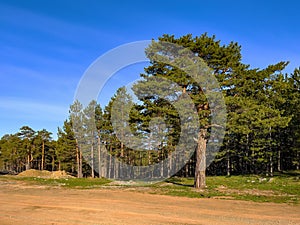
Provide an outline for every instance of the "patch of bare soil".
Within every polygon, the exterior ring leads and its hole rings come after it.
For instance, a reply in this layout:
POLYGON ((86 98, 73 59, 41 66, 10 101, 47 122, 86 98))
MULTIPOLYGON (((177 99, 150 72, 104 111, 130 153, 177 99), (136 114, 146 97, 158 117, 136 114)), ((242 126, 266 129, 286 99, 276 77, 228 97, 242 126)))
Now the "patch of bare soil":
POLYGON ((259 203, 240 201, 213 199, 196 199, 181 197, 175 197, 132 192, 133 191, 114 189, 91 189, 87 190, 69 189, 57 187, 40 188, 35 185, 26 185, 27 189, 22 189, 23 181, 18 181, 0 180, 0 225, 43 225, 47 224, 58 225, 80 224, 91 225, 114 225, 118 224, 127 225, 144 225, 173 224, 177 225, 181 224, 214 225, 247 225, 251 224, 260 225, 269 225, 273 224, 292 225, 300 224, 300 206, 289 205, 285 204, 259 203))

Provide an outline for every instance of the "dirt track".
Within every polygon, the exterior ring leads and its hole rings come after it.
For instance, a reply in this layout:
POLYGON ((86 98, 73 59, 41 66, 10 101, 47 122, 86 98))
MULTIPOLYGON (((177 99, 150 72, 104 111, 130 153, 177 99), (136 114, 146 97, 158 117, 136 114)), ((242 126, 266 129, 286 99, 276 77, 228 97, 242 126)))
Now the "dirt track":
POLYGON ((286 225, 291 224, 300 224, 300 206, 294 206, 282 204, 257 203, 240 201, 209 199, 196 199, 137 193, 131 191, 121 190, 107 190, 101 189, 81 190, 58 188, 52 188, 44 186, 25 186, 20 182, 4 182, 0 181, 0 225, 12 224, 16 225, 69 224, 84 224, 91 225, 106 224, 110 225, 117 224, 148 225, 153 224, 207 224, 211 225, 216 224, 237 224, 241 225, 246 224, 282 224, 286 225))

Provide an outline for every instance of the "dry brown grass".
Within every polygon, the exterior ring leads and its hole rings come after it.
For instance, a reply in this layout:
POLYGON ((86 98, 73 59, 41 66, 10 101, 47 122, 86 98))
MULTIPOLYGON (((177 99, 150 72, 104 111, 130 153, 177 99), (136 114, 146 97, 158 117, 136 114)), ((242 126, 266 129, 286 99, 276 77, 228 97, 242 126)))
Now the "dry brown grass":
POLYGON ((46 178, 58 179, 65 178, 73 178, 73 176, 68 175, 64 170, 62 171, 54 171, 52 172, 45 170, 42 171, 40 170, 31 169, 29 170, 24 171, 17 175, 17 176, 22 177, 29 177, 46 178))

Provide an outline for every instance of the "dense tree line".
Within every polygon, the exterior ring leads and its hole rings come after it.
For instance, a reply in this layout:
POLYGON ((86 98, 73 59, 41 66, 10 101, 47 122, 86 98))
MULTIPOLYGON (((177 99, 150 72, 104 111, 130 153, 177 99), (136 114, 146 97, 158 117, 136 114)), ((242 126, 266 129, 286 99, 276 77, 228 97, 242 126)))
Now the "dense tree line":
POLYGON ((53 158, 53 154, 55 149, 56 142, 51 139, 51 133, 44 129, 40 131, 35 131, 31 128, 27 126, 23 126, 18 133, 3 136, 0 142, 1 156, 1 162, 4 169, 13 171, 20 172, 26 169, 34 168, 42 170, 46 169, 50 170, 54 170, 54 164, 55 158, 53 158))
MULTIPOLYGON (((277 171, 300 169, 300 69, 295 69, 292 74, 282 73, 289 62, 281 62, 262 68, 252 68, 242 62, 241 46, 234 42, 224 45, 213 36, 204 35, 198 36, 187 35, 179 38, 169 35, 164 35, 150 45, 146 51, 151 63, 141 75, 142 80, 133 85, 133 90, 139 98, 139 103, 134 103, 125 87, 120 88, 103 110, 95 100, 84 108, 78 100, 70 106, 70 117, 64 123, 63 127, 58 129, 58 140, 52 140, 50 131, 42 130, 37 132, 26 126, 22 127, 18 133, 3 136, 0 142, 0 162, 3 169, 12 170, 19 172, 29 168, 53 170, 65 170, 80 177, 85 176, 118 178, 122 172, 122 163, 134 166, 150 166, 163 160, 168 161, 168 157, 175 149, 179 142, 182 127, 181 119, 177 110, 170 102, 156 95, 149 96, 142 92, 143 87, 155 86, 152 78, 165 78, 179 85, 179 91, 171 99, 179 98, 183 94, 187 94, 192 100, 198 114, 200 130, 198 131, 195 152, 177 175, 182 176, 195 176, 195 187, 205 187, 205 174, 218 175, 245 174, 263 174, 272 176, 277 171), (157 60, 153 55, 158 54, 172 56, 173 52, 162 52, 159 47, 162 42, 172 43, 187 48, 196 56, 200 57, 209 67, 218 81, 226 103, 227 117, 225 136, 221 147, 214 160, 206 170, 201 169, 200 164, 206 149, 206 144, 211 132, 211 108, 203 90, 192 77, 175 66, 157 60), (126 139, 134 137, 141 141, 126 143, 126 139), (153 126, 153 118, 157 120, 153 126), (119 110, 112 110, 114 106, 119 110), (116 163, 115 158, 121 163, 116 163), (162 122, 159 118, 164 118, 162 122)), ((159 177, 170 173, 170 167, 162 167, 161 171, 152 174, 153 177, 159 177)), ((169 165, 176 166, 177 161, 173 161, 169 165)), ((157 86, 156 91, 160 91, 157 86)))

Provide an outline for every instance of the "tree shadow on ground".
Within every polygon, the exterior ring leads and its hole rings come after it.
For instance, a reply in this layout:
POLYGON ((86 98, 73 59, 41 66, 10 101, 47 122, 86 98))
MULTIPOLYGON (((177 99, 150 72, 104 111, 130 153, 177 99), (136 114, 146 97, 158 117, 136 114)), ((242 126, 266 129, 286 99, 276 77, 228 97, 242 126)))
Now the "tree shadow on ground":
POLYGON ((164 182, 180 186, 187 187, 194 187, 194 185, 192 184, 188 184, 183 182, 185 181, 181 178, 176 177, 172 177, 170 178, 164 182))

